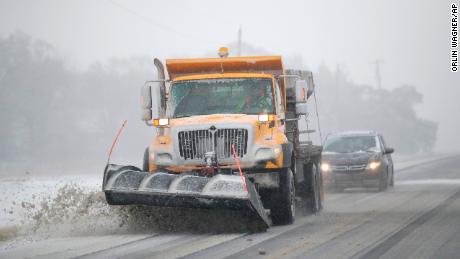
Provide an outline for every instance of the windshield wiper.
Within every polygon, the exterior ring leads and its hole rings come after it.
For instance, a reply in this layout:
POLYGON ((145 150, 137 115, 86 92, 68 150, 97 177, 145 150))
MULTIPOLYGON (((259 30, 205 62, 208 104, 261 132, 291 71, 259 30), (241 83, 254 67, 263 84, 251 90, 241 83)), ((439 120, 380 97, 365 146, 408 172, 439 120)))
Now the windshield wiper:
POLYGON ((178 116, 173 117, 175 118, 181 118, 190 117, 193 115, 180 115, 178 116))

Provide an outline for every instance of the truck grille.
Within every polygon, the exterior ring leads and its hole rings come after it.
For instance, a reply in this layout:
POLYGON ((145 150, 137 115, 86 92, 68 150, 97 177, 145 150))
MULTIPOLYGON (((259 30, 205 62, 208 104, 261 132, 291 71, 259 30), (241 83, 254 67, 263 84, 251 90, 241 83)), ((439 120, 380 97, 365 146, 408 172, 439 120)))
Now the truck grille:
POLYGON ((180 131, 178 135, 179 147, 180 156, 184 159, 197 160, 203 160, 205 157, 205 152, 215 151, 218 159, 228 159, 233 157, 233 154, 231 145, 234 144, 237 156, 241 159, 247 153, 248 131, 245 129, 219 129, 214 131, 208 130, 180 131))

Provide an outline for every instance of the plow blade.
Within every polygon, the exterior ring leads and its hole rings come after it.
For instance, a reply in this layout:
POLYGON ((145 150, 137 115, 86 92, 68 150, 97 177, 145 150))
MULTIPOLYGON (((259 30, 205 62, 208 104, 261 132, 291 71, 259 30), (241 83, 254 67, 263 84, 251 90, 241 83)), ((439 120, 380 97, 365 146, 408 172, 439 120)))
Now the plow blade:
POLYGON ((105 169, 104 175, 103 188, 108 203, 112 205, 127 205, 132 204, 147 205, 165 207, 176 207, 210 209, 219 209, 234 210, 242 212, 249 224, 253 224, 258 229, 265 229, 269 227, 270 222, 257 192, 253 184, 246 178, 247 191, 245 190, 244 185, 240 176, 219 174, 212 177, 207 177, 184 174, 173 174, 165 172, 143 172, 139 168, 132 166, 123 166, 112 164, 108 164, 105 169))

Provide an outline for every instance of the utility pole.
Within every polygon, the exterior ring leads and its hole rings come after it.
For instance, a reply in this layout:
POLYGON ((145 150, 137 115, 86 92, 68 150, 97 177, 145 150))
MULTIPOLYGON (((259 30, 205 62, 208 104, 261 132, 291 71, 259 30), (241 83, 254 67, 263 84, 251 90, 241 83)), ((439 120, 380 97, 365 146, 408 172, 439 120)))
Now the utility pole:
POLYGON ((242 27, 240 24, 238 32, 237 50, 237 56, 241 56, 242 50, 241 51, 242 45, 242 27))
POLYGON ((380 69, 380 65, 384 63, 383 60, 376 59, 374 62, 372 62, 376 67, 375 74, 377 82, 377 85, 378 89, 382 89, 382 83, 380 69))

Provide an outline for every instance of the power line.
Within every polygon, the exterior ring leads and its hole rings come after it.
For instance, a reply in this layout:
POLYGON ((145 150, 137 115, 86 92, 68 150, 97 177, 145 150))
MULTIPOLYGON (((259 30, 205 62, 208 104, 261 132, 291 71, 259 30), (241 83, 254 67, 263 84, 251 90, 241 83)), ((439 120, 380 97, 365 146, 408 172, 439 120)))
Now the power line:
POLYGON ((140 20, 161 29, 166 32, 171 33, 171 32, 179 36, 184 39, 188 40, 191 39, 195 41, 210 43, 212 43, 210 41, 187 34, 181 32, 167 25, 158 22, 154 20, 150 17, 144 15, 136 11, 118 3, 113 0, 107 0, 107 2, 129 13, 134 16, 135 16, 140 20))
MULTIPOLYGON (((198 13, 203 17, 208 17, 208 19, 214 21, 216 20, 220 22, 221 24, 224 23, 232 27, 236 26, 238 24, 233 20, 228 19, 222 14, 224 13, 208 12, 207 12, 200 8, 194 8, 193 12, 194 14, 198 13)), ((175 5, 179 8, 184 8, 183 3, 181 3, 181 6, 177 6, 175 1, 169 1, 174 5, 175 5)), ((185 1, 185 3, 192 3, 193 5, 193 7, 195 7, 195 1, 188 1, 190 2, 185 1)))

